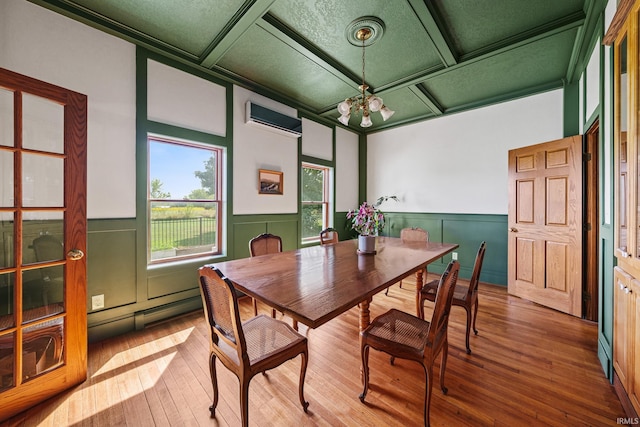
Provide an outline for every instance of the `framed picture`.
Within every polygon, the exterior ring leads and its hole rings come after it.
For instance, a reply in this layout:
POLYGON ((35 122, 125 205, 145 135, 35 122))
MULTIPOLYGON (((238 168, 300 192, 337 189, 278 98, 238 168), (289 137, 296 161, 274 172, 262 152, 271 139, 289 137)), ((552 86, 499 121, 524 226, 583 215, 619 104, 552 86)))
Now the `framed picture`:
POLYGON ((283 172, 269 170, 259 169, 259 194, 283 195, 283 172))

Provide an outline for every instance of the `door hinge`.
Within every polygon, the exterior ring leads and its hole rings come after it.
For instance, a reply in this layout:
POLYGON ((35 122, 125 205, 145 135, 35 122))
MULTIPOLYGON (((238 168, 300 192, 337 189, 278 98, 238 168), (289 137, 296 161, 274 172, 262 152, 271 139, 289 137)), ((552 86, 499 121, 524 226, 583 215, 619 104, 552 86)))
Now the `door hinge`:
POLYGON ((585 223, 583 227, 585 231, 591 231, 592 228, 590 223, 585 223))
POLYGON ((583 153, 583 161, 586 162, 591 161, 592 159, 592 154, 590 153, 583 153))

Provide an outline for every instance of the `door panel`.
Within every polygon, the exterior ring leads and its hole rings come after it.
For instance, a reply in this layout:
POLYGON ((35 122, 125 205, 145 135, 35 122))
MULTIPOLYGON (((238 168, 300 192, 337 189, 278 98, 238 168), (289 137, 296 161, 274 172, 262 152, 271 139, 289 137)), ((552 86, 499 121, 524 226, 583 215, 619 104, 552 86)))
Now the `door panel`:
POLYGON ((510 293, 546 306, 577 316, 581 316, 582 244, 581 212, 582 206, 582 140, 580 136, 567 138, 509 151, 509 226, 508 251, 509 255, 508 288, 510 293))
POLYGON ((86 96, 5 70, 0 68, 0 170, 0 399, 0 421, 81 382, 86 378, 87 364, 86 290, 86 259, 68 255, 86 251, 86 96))

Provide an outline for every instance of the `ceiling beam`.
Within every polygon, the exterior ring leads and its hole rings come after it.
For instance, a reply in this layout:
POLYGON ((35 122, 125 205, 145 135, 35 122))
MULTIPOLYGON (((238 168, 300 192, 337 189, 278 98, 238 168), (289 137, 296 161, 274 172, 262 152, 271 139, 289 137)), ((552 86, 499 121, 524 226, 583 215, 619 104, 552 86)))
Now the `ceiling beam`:
POLYGON ((439 116, 445 113, 442 107, 426 90, 421 84, 416 86, 410 86, 408 89, 428 107, 432 111, 434 115, 439 116))
POLYGON ((479 62, 486 59, 553 36, 572 29, 581 27, 584 23, 585 18, 584 13, 578 12, 531 30, 521 33, 517 36, 511 37, 500 42, 461 56, 458 63, 453 66, 436 70, 427 70, 397 81, 386 84, 377 88, 376 93, 381 96, 392 91, 422 83, 429 79, 458 69, 475 62, 479 62))
POLYGON ((362 84, 362 76, 353 73, 340 63, 312 44, 271 14, 267 13, 262 20, 258 21, 256 24, 287 45, 349 85, 357 87, 362 84))
POLYGON ((428 36, 430 41, 432 42, 432 46, 438 53, 442 62, 446 66, 450 66, 454 65, 458 62, 455 54, 436 21, 434 14, 429 9, 425 1, 423 0, 408 0, 409 4, 420 21, 428 36))
POLYGON ((269 9, 276 0, 247 0, 228 22, 222 30, 204 51, 200 59, 200 64, 207 68, 212 68, 225 53, 237 42, 240 37, 258 21, 269 9))
POLYGON ((150 50, 172 56, 181 60, 186 60, 193 64, 197 60, 197 56, 192 53, 179 48, 126 25, 120 22, 107 17, 74 2, 67 0, 28 0, 31 2, 99 30, 125 40, 135 45, 141 46, 150 50))
POLYGON ((602 25, 600 22, 600 16, 606 5, 604 0, 587 0, 586 6, 587 10, 586 15, 585 22, 578 34, 575 41, 566 76, 566 80, 570 84, 576 81, 579 77, 582 71, 581 62, 584 63, 589 60, 589 49, 596 40, 586 38, 590 35, 600 36, 600 33, 594 31, 595 26, 602 25))

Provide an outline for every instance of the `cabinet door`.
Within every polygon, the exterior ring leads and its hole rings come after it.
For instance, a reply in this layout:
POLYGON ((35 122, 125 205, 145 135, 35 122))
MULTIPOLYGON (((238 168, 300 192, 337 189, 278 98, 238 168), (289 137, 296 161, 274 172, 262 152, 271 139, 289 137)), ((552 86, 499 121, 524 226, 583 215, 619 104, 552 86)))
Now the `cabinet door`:
POLYGON ((627 321, 627 329, 630 342, 629 369, 628 368, 629 385, 627 392, 632 404, 638 413, 640 410, 640 319, 640 313, 637 312, 640 307, 640 281, 633 279, 630 285, 624 292, 627 298, 629 306, 629 317, 627 321))
POLYGON ((615 286, 614 293, 614 331, 613 360, 614 368, 619 378, 625 389, 629 394, 630 374, 629 370, 631 357, 630 339, 633 337, 629 335, 629 321, 630 309, 632 300, 629 293, 625 292, 631 284, 631 276, 618 267, 614 268, 614 282, 615 286))

